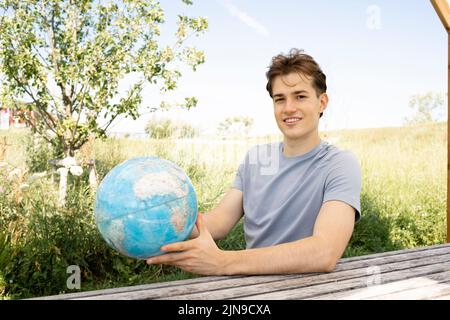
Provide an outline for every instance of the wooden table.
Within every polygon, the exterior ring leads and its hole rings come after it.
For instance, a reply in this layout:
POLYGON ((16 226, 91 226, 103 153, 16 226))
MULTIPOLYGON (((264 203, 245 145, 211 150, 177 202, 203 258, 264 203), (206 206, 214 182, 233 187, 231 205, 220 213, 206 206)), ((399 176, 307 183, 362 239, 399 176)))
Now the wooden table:
POLYGON ((317 273, 290 275, 247 276, 226 276, 200 277, 192 279, 117 288, 43 297, 38 299, 75 299, 79 300, 94 299, 181 299, 185 300, 206 299, 241 299, 262 300, 269 299, 273 300, 284 299, 450 299, 450 244, 444 244, 405 250, 341 259, 333 272, 329 273, 317 273))

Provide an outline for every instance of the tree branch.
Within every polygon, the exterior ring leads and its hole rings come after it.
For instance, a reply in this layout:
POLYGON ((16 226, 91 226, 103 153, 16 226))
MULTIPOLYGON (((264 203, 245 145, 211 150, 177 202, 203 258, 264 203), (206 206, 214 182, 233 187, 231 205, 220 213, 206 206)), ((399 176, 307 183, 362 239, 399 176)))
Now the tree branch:
MULTIPOLYGON (((52 10, 51 25, 50 23, 51 28, 49 28, 49 39, 55 72, 56 77, 60 77, 60 72, 57 54, 57 48, 55 36, 55 17, 54 10, 52 10)), ((60 87, 66 114, 67 117, 71 117, 71 101, 67 94, 65 86, 61 78, 59 81, 56 81, 58 86, 60 87)))
POLYGON ((117 113, 113 115, 107 124, 106 127, 102 128, 103 132, 104 131, 105 133, 108 128, 119 114, 120 113, 117 113))
POLYGON ((50 69, 50 65, 48 65, 48 64, 45 60, 45 59, 41 54, 37 48, 36 48, 34 44, 31 44, 32 47, 37 54, 40 58, 40 60, 39 60, 43 66, 44 66, 48 69, 50 69))
POLYGON ((39 100, 36 99, 27 84, 22 83, 14 74, 13 77, 14 79, 20 87, 26 92, 36 105, 37 109, 41 115, 42 117, 43 113, 44 113, 51 122, 53 126, 53 127, 49 124, 45 116, 43 116, 44 122, 48 129, 52 131, 56 134, 57 134, 55 130, 55 129, 57 125, 54 120, 52 115, 47 111, 45 107, 43 107, 39 100))

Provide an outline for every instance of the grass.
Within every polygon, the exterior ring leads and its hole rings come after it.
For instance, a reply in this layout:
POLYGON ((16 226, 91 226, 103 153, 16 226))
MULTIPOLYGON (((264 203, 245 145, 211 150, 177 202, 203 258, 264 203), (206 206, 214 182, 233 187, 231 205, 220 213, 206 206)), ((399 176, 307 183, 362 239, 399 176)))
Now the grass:
MULTIPOLYGON (((151 266, 122 257, 107 247, 96 229, 92 213, 93 197, 86 183, 86 175, 74 180, 68 198, 68 206, 59 209, 56 202, 56 186, 47 178, 32 184, 25 190, 14 182, 6 183, 8 172, 0 170, 0 187, 3 191, 0 195, 0 295, 4 298, 20 298, 65 292, 66 267, 74 263, 82 268, 82 290, 88 290, 188 278, 196 276, 171 267, 151 266)), ((351 150, 360 161, 363 181, 361 200, 362 218, 356 227, 344 257, 443 243, 446 236, 447 122, 409 127, 349 130, 321 133, 322 138, 342 148, 351 150)), ((96 168, 101 178, 118 163, 135 156, 160 156, 173 161, 181 166, 191 178, 197 193, 200 211, 204 212, 214 207, 230 187, 239 164, 251 146, 268 141, 275 141, 277 136, 237 141, 179 140, 148 140, 112 139, 92 142, 83 149, 82 156, 96 159, 96 168)), ((25 143, 29 134, 26 130, 0 131, 0 139, 6 135, 9 144, 5 160, 16 167, 24 167, 27 163, 27 149, 25 143)), ((233 230, 227 238, 218 242, 219 248, 235 250, 245 247, 241 222, 233 230)))

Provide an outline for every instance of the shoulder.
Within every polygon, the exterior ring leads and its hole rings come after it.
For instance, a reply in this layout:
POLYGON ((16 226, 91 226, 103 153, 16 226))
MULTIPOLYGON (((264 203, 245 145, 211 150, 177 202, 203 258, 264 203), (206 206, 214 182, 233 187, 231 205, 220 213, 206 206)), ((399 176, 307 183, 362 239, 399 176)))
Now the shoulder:
POLYGON ((353 165, 359 165, 359 160, 356 156, 352 151, 347 149, 343 149, 337 146, 331 144, 325 141, 322 149, 319 153, 319 158, 325 158, 331 165, 343 164, 347 163, 353 165))
POLYGON ((321 150, 324 163, 326 163, 325 167, 327 168, 325 176, 327 181, 332 180, 340 178, 339 177, 347 179, 360 180, 362 175, 360 162, 356 155, 350 150, 346 149, 342 149, 334 145, 326 143, 324 148, 321 150))

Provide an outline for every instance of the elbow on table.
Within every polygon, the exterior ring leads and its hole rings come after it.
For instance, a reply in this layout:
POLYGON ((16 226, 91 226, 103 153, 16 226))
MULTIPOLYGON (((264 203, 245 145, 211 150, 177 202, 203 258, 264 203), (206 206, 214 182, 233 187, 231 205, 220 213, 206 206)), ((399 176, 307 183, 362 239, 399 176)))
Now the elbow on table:
POLYGON ((334 271, 335 268, 342 254, 342 253, 338 252, 333 246, 326 244, 325 244, 318 250, 319 254, 317 258, 320 261, 319 266, 319 272, 329 273, 333 271, 334 271))
POLYGON ((331 255, 328 255, 324 258, 322 263, 320 267, 320 272, 328 273, 332 272, 335 268, 339 260, 339 259, 334 256, 335 255, 329 254, 331 255))
POLYGON ((335 260, 330 260, 322 266, 322 272, 326 273, 330 273, 330 272, 334 271, 335 267, 336 267, 337 261, 335 260))

